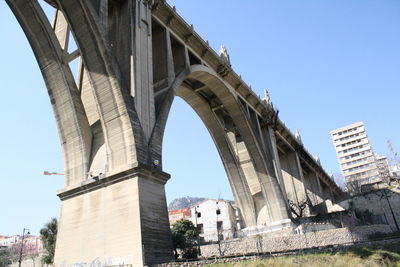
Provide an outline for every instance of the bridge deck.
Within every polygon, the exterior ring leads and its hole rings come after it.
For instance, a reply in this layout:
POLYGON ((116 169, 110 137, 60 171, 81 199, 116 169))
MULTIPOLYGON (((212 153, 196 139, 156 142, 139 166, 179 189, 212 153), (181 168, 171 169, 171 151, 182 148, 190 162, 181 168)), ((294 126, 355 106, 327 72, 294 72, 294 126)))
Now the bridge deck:
MULTIPOLYGON (((231 67, 222 61, 220 57, 199 34, 197 34, 192 25, 190 25, 164 0, 154 0, 154 4, 152 10, 153 18, 165 25, 176 35, 183 40, 188 47, 201 57, 203 61, 218 72, 236 91, 241 98, 262 118, 270 118, 274 116, 275 111, 260 98, 242 79, 231 67)), ((295 137, 279 118, 274 126, 275 129, 290 145, 294 149, 298 152, 300 157, 319 174, 321 181, 332 189, 336 194, 341 195, 343 192, 325 171, 322 167, 306 149, 295 137)), ((57 3, 53 0, 43 0, 55 8, 57 8, 57 3)))

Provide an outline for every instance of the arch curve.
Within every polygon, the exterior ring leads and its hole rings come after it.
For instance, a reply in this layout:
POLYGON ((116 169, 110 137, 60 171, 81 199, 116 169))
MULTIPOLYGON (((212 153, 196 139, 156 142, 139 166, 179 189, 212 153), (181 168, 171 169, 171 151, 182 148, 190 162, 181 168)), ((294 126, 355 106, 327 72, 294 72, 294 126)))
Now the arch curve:
POLYGON ((171 105, 175 96, 179 96, 192 107, 202 120, 209 132, 218 150, 229 180, 235 198, 243 214, 246 226, 254 226, 288 219, 287 207, 277 179, 273 169, 269 168, 265 163, 266 159, 261 147, 257 142, 248 118, 239 101, 234 89, 221 79, 215 71, 205 65, 193 65, 178 75, 170 89, 169 96, 156 123, 157 130, 153 134, 151 146, 156 154, 161 155, 163 137, 171 105))
POLYGON ((63 55, 61 47, 40 5, 36 1, 16 0, 14 1, 6 0, 25 33, 34 53, 45 81, 50 99, 55 115, 61 143, 63 149, 65 174, 65 186, 67 187, 81 182, 87 174, 89 166, 89 158, 92 138, 89 124, 86 117, 85 112, 76 84, 69 66, 63 63, 62 57, 63 55))

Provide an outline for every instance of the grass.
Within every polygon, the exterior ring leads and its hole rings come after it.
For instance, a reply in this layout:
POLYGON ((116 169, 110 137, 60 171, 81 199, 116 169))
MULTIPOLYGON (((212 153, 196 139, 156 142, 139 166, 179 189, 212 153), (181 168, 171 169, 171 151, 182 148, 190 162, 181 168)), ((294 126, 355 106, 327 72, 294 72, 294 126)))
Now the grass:
POLYGON ((345 251, 341 251, 325 253, 299 255, 297 256, 288 256, 267 258, 262 260, 249 261, 227 264, 219 264, 211 265, 208 267, 284 267, 288 266, 303 267, 315 267, 319 266, 328 267, 353 267, 351 266, 360 267, 400 267, 400 243, 382 246, 378 246, 355 248, 345 251))

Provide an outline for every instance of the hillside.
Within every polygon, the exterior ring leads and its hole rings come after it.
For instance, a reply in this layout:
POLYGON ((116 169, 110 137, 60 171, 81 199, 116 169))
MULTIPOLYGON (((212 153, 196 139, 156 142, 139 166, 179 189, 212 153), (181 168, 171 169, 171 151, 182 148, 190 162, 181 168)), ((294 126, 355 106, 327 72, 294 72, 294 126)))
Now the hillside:
POLYGON ((182 198, 177 198, 173 200, 169 203, 168 208, 170 210, 175 210, 185 208, 190 208, 191 206, 196 204, 204 200, 206 200, 206 198, 196 197, 180 197, 182 198))

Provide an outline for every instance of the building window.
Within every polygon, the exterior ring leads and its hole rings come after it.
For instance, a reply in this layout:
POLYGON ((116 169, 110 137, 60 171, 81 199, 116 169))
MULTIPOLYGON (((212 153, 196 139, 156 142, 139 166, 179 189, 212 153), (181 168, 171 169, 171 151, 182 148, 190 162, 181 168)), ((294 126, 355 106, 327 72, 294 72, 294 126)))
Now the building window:
POLYGON ((197 212, 197 217, 200 218, 201 216, 201 212, 197 212))
POLYGON ((220 209, 217 209, 216 212, 217 215, 220 215, 221 213, 220 209))

